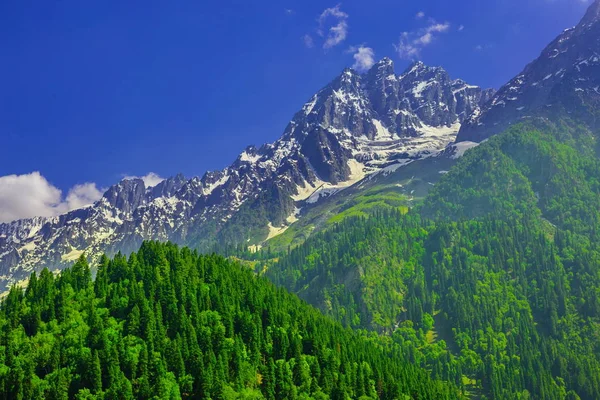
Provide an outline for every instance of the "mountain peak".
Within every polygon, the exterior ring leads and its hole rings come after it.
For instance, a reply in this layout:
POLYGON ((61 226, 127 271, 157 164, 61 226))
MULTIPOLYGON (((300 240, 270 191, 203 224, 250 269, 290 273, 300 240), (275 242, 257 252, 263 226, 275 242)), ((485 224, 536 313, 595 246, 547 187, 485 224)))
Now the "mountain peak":
POLYGON ((181 172, 175 176, 166 179, 161 182, 155 186, 146 188, 150 191, 151 200, 158 197, 169 197, 175 194, 186 182, 185 176, 181 172))
POLYGON ((117 184, 112 186, 104 193, 103 198, 112 206, 124 211, 125 213, 130 213, 134 210, 143 202, 146 190, 146 188, 143 180, 139 178, 134 178, 130 179, 124 179, 117 184))
POLYGON ((600 19, 600 0, 595 0, 589 7, 586 13, 580 23, 580 25, 588 25, 599 21, 600 19))
POLYGON ((412 62, 407 69, 407 71, 410 71, 424 68, 426 66, 423 61, 418 60, 412 62))
POLYGON ((394 64, 392 60, 387 57, 381 58, 381 60, 374 64, 368 72, 368 74, 384 75, 386 76, 394 74, 394 64))
POLYGON ((335 87, 342 87, 350 85, 351 86, 358 83, 360 79, 360 75, 352 68, 346 67, 338 77, 332 82, 335 87))
POLYGON ((416 61, 411 64, 399 77, 401 79, 408 79, 408 81, 422 81, 426 80, 445 81, 450 81, 450 78, 446 70, 441 67, 437 66, 433 67, 427 65, 421 61, 416 61))
POLYGON ((392 60, 388 57, 385 57, 381 59, 381 60, 374 64, 372 68, 377 68, 392 67, 393 69, 394 64, 392 60))
POLYGON ((479 142, 506 129, 519 121, 540 118, 554 119, 577 116, 577 121, 592 127, 596 126, 597 117, 594 111, 600 99, 598 88, 598 71, 600 67, 600 41, 600 0, 596 0, 590 6, 579 24, 573 29, 566 29, 542 51, 539 57, 526 66, 524 70, 501 88, 491 100, 484 105, 478 113, 473 115, 461 127, 456 141, 470 141, 479 142))
POLYGON ((415 75, 417 76, 423 73, 426 73, 434 70, 441 69, 440 67, 431 67, 427 65, 421 61, 416 61, 411 64, 407 68, 402 75, 404 76, 409 75, 415 75))

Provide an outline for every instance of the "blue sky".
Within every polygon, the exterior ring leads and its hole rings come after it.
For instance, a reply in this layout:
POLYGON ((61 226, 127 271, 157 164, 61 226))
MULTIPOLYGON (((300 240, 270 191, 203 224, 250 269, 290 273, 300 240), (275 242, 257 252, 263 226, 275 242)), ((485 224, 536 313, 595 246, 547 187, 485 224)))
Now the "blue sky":
POLYGON ((359 67, 387 55, 394 60, 399 73, 416 57, 428 64, 444 66, 453 77, 460 77, 473 84, 497 88, 517 73, 565 28, 575 25, 589 3, 579 0, 516 0, 340 1, 176 1, 25 1, 8 0, 0 2, 0 178, 11 174, 22 175, 36 171, 60 191, 60 202, 74 185, 92 182, 102 189, 127 175, 143 175, 151 171, 165 177, 181 172, 187 176, 202 175, 206 170, 224 168, 247 144, 260 144, 277 139, 293 115, 314 92, 356 61, 354 56, 360 49, 359 67))

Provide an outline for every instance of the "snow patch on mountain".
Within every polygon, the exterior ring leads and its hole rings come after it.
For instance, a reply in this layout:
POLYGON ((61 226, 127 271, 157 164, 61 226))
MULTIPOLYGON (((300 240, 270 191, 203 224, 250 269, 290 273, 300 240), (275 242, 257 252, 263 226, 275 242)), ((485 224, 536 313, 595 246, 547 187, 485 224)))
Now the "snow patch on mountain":
POLYGON ((392 140, 394 135, 385 127, 383 125, 380 120, 374 119, 373 118, 373 123, 375 126, 376 132, 375 141, 388 140, 392 140))
POLYGON ((70 252, 62 255, 61 258, 64 261, 69 261, 73 262, 77 260, 84 252, 83 250, 80 250, 73 248, 70 252))
POLYGON ((317 190, 324 184, 322 181, 315 181, 313 185, 305 181, 302 185, 297 186, 296 189, 297 194, 291 196, 294 201, 302 201, 307 199, 317 190))
POLYGON ((281 227, 274 227, 269 221, 268 226, 269 232, 267 237, 266 240, 267 240, 271 239, 281 234, 286 231, 289 227, 288 225, 285 225, 281 227))
POLYGON ((478 146, 480 143, 465 141, 464 142, 460 142, 452 144, 449 148, 449 149, 452 153, 451 158, 453 159, 457 159, 463 156, 467 150, 478 146))

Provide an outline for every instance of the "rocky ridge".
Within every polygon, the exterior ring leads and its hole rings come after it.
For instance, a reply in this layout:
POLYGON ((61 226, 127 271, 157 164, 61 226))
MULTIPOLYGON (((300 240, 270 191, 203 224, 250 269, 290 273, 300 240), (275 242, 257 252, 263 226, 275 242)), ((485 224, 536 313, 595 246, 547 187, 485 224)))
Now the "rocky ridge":
POLYGON ((538 58, 525 67, 523 71, 505 85, 478 111, 472 113, 462 126, 457 141, 481 142, 491 136, 501 132, 511 125, 532 118, 571 118, 593 129, 598 128, 597 110, 600 105, 600 1, 596 0, 589 8, 579 25, 564 31, 544 49, 538 58))
POLYGON ((392 61, 385 57, 364 75, 348 69, 312 97, 291 120, 280 139, 259 148, 247 147, 230 166, 221 171, 208 172, 201 178, 186 179, 181 174, 168 179, 153 187, 146 187, 141 179, 124 180, 113 186, 93 205, 52 218, 35 218, 0 224, 0 282, 4 287, 24 279, 32 270, 47 267, 53 270, 62 268, 84 253, 94 259, 103 253, 129 252, 135 250, 144 239, 167 240, 207 250, 215 242, 256 244, 282 231, 297 218, 301 209, 364 178, 368 174, 390 167, 397 168, 416 160, 437 155, 453 142, 462 122, 489 100, 494 93, 452 78, 440 67, 429 67, 420 62, 412 64, 404 73, 396 75, 392 61))

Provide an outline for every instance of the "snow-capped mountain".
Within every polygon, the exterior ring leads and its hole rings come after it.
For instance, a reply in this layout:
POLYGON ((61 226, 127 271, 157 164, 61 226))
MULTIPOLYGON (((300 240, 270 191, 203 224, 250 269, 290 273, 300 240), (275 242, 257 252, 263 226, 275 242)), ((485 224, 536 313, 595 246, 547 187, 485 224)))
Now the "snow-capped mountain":
POLYGON ((545 48, 539 57, 525 68, 522 73, 503 86, 491 100, 487 102, 480 112, 473 113, 469 119, 464 123, 458 136, 458 141, 470 141, 479 142, 506 129, 511 124, 533 117, 555 118, 560 117, 574 118, 581 123, 586 123, 593 128, 597 128, 598 122, 597 110, 600 105, 600 1, 596 0, 589 8, 583 19, 576 27, 566 30, 545 48))
POLYGON ((0 225, 0 285, 11 284, 25 278, 32 270, 41 268, 60 269, 84 253, 94 258, 105 252, 109 254, 134 251, 145 239, 169 240, 206 250, 215 244, 256 244, 282 231, 297 218, 299 209, 360 180, 369 174, 394 164, 404 165, 414 160, 436 155, 454 140, 462 122, 492 96, 493 92, 453 79, 441 68, 415 63, 400 75, 395 74, 392 60, 385 58, 362 76, 349 68, 312 97, 294 117, 279 140, 258 148, 251 146, 245 149, 233 163, 222 171, 208 172, 201 178, 186 179, 180 175, 168 179, 153 187, 146 187, 141 179, 124 180, 112 187, 94 205, 52 218, 34 218, 0 225))

